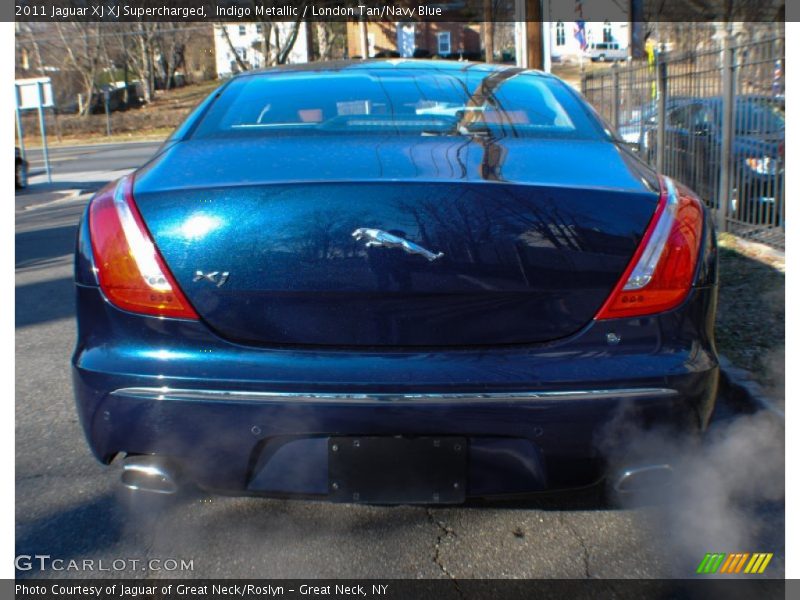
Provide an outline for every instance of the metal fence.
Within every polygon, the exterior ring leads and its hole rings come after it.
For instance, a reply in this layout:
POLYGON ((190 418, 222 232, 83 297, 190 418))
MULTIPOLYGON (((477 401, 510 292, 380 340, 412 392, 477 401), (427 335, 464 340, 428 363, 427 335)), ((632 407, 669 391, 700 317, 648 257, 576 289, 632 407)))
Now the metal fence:
POLYGON ((672 56, 666 53, 657 55, 653 62, 636 62, 586 74, 582 78, 582 93, 622 137, 636 148, 642 158, 659 170, 694 189, 716 213, 718 231, 727 231, 783 249, 785 236, 784 205, 785 76, 784 37, 737 44, 727 37, 716 50, 672 56))

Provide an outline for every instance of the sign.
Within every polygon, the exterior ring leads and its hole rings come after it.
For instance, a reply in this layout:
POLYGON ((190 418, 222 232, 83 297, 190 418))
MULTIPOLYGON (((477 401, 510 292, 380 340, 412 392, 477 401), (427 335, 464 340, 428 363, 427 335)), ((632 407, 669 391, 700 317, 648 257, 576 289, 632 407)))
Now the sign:
POLYGON ((41 108, 54 108, 54 102, 51 79, 47 77, 40 78, 19 79, 14 82, 17 90, 16 98, 17 108, 20 110, 29 110, 41 108), (40 103, 39 88, 41 85, 41 106, 40 103))

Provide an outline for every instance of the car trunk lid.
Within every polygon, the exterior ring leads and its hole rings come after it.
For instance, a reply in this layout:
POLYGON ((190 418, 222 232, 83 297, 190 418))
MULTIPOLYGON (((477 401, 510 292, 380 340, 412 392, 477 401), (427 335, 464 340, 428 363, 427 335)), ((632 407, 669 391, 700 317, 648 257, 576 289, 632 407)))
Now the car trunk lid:
MULTIPOLYGON (((634 180, 611 144, 603 144, 607 170, 619 187, 581 185, 582 174, 573 174, 559 165, 548 172, 531 152, 527 181, 509 181, 509 172, 523 173, 505 145, 502 168, 476 175, 444 170, 446 152, 431 145, 432 155, 442 157, 438 176, 390 178, 375 173, 364 158, 360 180, 345 166, 346 176, 336 176, 322 155, 316 176, 306 168, 300 177, 287 162, 282 174, 259 172, 249 154, 237 156, 251 167, 243 171, 235 156, 227 156, 224 165, 212 160, 210 149, 172 149, 137 177, 135 200, 168 266, 197 312, 219 335, 237 342, 264 345, 312 345, 345 347, 432 346, 444 347, 548 342, 574 333, 590 322, 628 264, 655 209, 657 194, 634 180), (191 169, 197 175, 180 186, 173 173, 191 169)), ((387 166, 388 172, 408 169, 408 152, 404 163, 387 166)), ((555 143, 556 158, 565 148, 555 143)))

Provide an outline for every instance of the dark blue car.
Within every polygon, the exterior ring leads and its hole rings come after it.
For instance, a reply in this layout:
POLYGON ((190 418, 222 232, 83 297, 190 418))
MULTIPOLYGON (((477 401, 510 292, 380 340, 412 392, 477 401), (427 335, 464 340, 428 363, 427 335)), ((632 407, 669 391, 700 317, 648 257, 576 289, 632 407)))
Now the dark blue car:
MULTIPOLYGON (((731 157, 731 190, 728 197, 730 215, 737 219, 755 224, 778 224, 783 217, 775 212, 775 206, 781 202, 784 166, 785 114, 784 98, 753 95, 739 95, 733 103, 731 157)), ((674 96, 667 99, 666 107, 665 142, 666 168, 709 201, 717 195, 723 155, 723 102, 721 97, 696 97, 674 96)), ((657 107, 642 108, 640 118, 620 128, 619 135, 628 142, 636 145, 652 165, 656 162, 657 140, 657 107)))
POLYGON ((634 431, 665 428, 692 435, 705 429, 713 409, 718 371, 713 336, 717 283, 714 233, 703 205, 689 189, 654 172, 613 136, 580 96, 556 77, 517 68, 454 62, 389 60, 284 67, 235 77, 206 99, 143 168, 96 193, 81 223, 76 258, 78 341, 72 364, 78 411, 92 452, 104 463, 123 457, 123 484, 142 492, 174 492, 186 483, 214 492, 384 503, 457 503, 473 497, 503 496, 585 486, 607 478, 618 491, 668 477, 671 468, 660 456, 642 456, 626 449, 634 431))

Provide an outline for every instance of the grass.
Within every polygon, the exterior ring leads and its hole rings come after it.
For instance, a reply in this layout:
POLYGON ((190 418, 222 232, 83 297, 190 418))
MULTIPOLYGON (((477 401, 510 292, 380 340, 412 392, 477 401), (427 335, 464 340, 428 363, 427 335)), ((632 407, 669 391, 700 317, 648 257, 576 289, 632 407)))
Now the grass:
POLYGON ((719 242, 720 288, 716 333, 718 349, 737 366, 749 370, 769 394, 782 397, 784 385, 785 335, 785 264, 782 255, 760 245, 746 242, 729 234, 721 234, 719 242))
MULTIPOLYGON (((86 144, 95 144, 131 142, 158 141, 164 141, 172 132, 175 127, 167 127, 163 128, 156 128, 138 133, 131 132, 114 134, 110 136, 90 134, 83 135, 79 134, 73 135, 65 135, 58 139, 54 138, 52 139, 48 138, 48 148, 54 148, 65 146, 72 146, 86 144)), ((41 140, 38 138, 31 140, 26 135, 26 149, 36 149, 41 147, 41 140)))
MULTIPOLYGON (((106 135, 106 116, 102 114, 85 116, 71 115, 60 115, 57 120, 52 114, 47 114, 48 144, 53 146, 92 143, 128 141, 163 140, 180 124, 187 114, 222 82, 213 80, 168 91, 158 92, 153 102, 141 108, 111 113, 112 129, 112 136, 106 135)), ((38 147, 41 143, 36 115, 31 114, 24 117, 25 141, 27 147, 38 147)))

